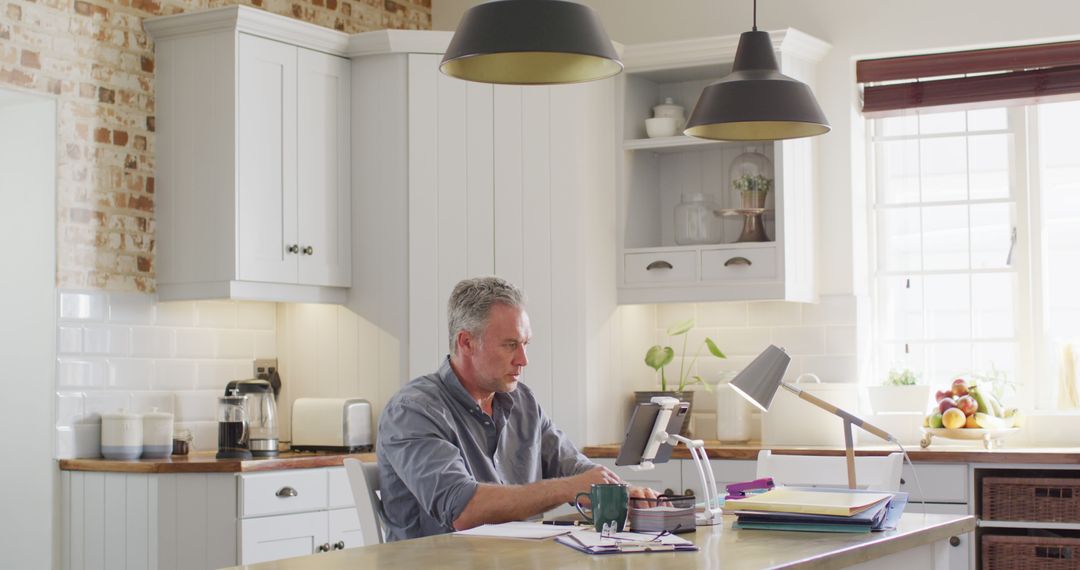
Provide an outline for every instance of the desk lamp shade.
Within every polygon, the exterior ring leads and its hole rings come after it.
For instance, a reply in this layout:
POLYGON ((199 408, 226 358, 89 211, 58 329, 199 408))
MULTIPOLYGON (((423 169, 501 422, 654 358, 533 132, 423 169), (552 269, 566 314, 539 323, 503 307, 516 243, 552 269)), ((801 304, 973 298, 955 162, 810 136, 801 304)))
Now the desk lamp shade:
POLYGON ((778 72, 779 68, 769 33, 757 30, 755 1, 753 30, 741 34, 731 73, 706 87, 702 92, 686 124, 684 135, 707 139, 737 141, 778 140, 820 135, 830 131, 830 126, 808 85, 778 72))
POLYGON ((492 0, 470 8, 463 16, 440 65, 441 71, 450 76, 470 81, 498 84, 535 85, 577 83, 612 77, 622 71, 623 64, 592 8, 567 0, 492 0))
POLYGON ((768 409, 779 387, 792 358, 775 345, 770 345, 730 382, 730 386, 741 395, 764 412, 768 409))

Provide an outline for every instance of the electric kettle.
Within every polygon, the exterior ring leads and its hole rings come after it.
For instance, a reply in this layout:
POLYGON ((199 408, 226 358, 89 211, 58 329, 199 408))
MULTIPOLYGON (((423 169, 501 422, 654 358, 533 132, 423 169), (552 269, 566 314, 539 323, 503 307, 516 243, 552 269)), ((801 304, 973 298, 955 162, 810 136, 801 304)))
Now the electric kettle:
POLYGON ((248 379, 228 382, 226 392, 236 390, 240 394, 246 396, 245 409, 248 431, 248 447, 253 457, 273 457, 278 455, 278 418, 272 385, 269 381, 261 379, 248 379))

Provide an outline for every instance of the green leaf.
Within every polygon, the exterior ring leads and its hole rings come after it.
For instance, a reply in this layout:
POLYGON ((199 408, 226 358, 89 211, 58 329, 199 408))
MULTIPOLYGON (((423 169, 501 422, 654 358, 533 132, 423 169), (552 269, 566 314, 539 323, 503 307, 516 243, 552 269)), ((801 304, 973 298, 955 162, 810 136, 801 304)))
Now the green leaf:
POLYGON ((726 355, 719 349, 713 340, 709 338, 705 338, 705 342, 711 354, 717 358, 726 359, 726 355))
POLYGON ((667 335, 672 336, 676 336, 685 334, 694 327, 694 319, 689 319, 689 320, 673 325, 667 329, 667 335))
POLYGON ((674 350, 670 347, 663 347, 659 345, 655 345, 649 349, 645 357, 645 363, 655 370, 659 370, 671 362, 674 357, 674 350))
POLYGON ((693 377, 696 381, 696 382, 702 385, 706 392, 712 392, 712 385, 704 381, 702 377, 698 376, 693 377))

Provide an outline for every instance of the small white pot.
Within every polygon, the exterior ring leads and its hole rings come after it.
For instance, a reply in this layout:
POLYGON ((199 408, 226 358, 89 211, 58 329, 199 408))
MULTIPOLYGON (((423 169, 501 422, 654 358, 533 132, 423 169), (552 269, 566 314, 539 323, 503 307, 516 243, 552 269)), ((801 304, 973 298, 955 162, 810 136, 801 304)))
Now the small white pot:
POLYGON ((123 460, 138 459, 142 453, 143 439, 143 424, 142 417, 136 413, 129 413, 122 409, 117 412, 102 414, 101 433, 101 447, 102 455, 107 459, 118 459, 123 460))
POLYGON ((868 386, 868 392, 874 413, 893 412, 915 412, 924 414, 929 410, 931 393, 931 387, 927 385, 906 385, 902 386, 868 386))

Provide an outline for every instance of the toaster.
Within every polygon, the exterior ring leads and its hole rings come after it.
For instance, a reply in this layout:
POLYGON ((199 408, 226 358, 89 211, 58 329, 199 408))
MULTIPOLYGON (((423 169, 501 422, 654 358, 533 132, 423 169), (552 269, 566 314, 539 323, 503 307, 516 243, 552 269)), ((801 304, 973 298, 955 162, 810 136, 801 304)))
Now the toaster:
POLYGON ((298 398, 293 403, 291 417, 292 434, 291 449, 302 451, 339 451, 346 452, 369 451, 373 450, 372 429, 372 408, 370 403, 364 399, 350 398, 298 398))

